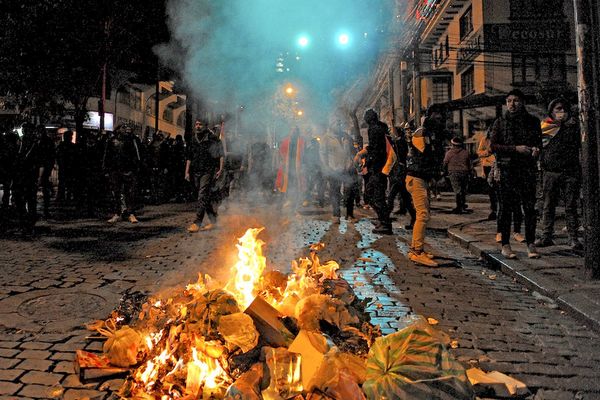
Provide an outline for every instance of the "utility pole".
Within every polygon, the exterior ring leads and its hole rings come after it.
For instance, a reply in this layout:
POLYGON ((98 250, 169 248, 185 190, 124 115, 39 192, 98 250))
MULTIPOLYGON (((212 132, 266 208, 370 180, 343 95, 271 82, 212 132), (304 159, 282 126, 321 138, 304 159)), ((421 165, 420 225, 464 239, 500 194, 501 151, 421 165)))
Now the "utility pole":
POLYGON ((159 126, 159 115, 160 93, 160 66, 157 60, 157 74, 156 78, 155 97, 155 118, 154 135, 158 134, 159 126))
POLYGON ((597 21, 598 16, 597 3, 591 0, 574 0, 577 63, 578 79, 577 83, 582 153, 582 160, 585 242, 585 270, 588 277, 594 279, 600 279, 600 211, 598 141, 597 135, 600 131, 599 110, 600 98, 599 87, 600 83, 598 54, 599 48, 598 37, 600 30, 597 21))

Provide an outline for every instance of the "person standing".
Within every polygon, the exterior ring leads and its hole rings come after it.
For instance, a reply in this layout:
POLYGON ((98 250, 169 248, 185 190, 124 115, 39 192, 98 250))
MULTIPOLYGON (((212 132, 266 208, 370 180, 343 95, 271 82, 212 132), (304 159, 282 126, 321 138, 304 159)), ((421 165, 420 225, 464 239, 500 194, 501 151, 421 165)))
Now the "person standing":
POLYGON ((198 191, 198 203, 195 221, 187 228, 188 232, 193 233, 200 231, 207 231, 213 229, 217 221, 217 216, 216 203, 212 189, 216 181, 224 171, 224 150, 222 141, 211 130, 206 127, 206 123, 197 119, 195 122, 195 135, 192 140, 186 156, 185 176, 185 180, 189 181, 193 180, 198 191), (203 226, 203 221, 206 213, 210 222, 203 226))
POLYGON ((467 188, 472 167, 469 153, 464 147, 464 143, 462 137, 454 137, 451 141, 452 146, 446 153, 443 162, 443 170, 448 172, 453 191, 454 191, 456 200, 456 206, 451 212, 455 214, 463 214, 466 210, 466 196, 467 188))
POLYGON ((370 204, 377 214, 378 222, 372 231, 373 233, 386 234, 392 234, 392 224, 389 215, 389 210, 386 199, 387 180, 392 166, 388 159, 388 149, 393 153, 391 146, 386 138, 388 131, 388 126, 379 120, 377 113, 372 109, 368 109, 364 115, 364 120, 368 126, 368 145, 355 156, 355 161, 362 156, 366 157, 366 161, 365 165, 368 171, 369 177, 367 183, 365 197, 369 198, 370 204))
POLYGON ((439 168, 436 164, 436 158, 430 130, 424 126, 417 129, 407 137, 408 145, 406 187, 411 196, 413 205, 415 209, 415 220, 412 233, 412 239, 408 258, 415 263, 431 267, 437 267, 438 263, 433 259, 433 255, 424 250, 426 227, 430 217, 430 207, 429 184, 437 172, 439 168))
POLYGON ((543 174, 543 218, 542 222, 543 230, 542 237, 535 242, 538 247, 554 246, 553 237, 554 229, 555 211, 561 192, 564 196, 567 227, 569 238, 569 246, 575 250, 582 250, 583 246, 578 238, 577 231, 579 225, 577 210, 577 202, 580 194, 581 178, 581 170, 579 157, 580 145, 580 135, 577 123, 571 117, 571 105, 564 99, 559 98, 553 100, 548 106, 548 118, 541 122, 542 136, 541 167, 543 174))
POLYGON ((54 168, 56 157, 56 151, 53 140, 49 137, 45 128, 42 124, 37 127, 38 132, 40 156, 43 169, 43 172, 41 176, 41 185, 43 196, 43 217, 47 219, 50 217, 49 208, 53 190, 53 186, 50 177, 54 168))
POLYGON ((13 131, 9 130, 4 133, 0 149, 0 184, 2 184, 3 190, 2 201, 1 206, 3 211, 8 210, 13 186, 13 181, 16 171, 16 158, 19 146, 18 135, 13 131))
POLYGON ((22 126, 23 134, 16 154, 15 171, 15 175, 13 185, 14 189, 13 194, 19 217, 19 221, 21 232, 25 235, 33 234, 35 224, 37 220, 37 194, 43 174, 43 159, 40 147, 40 140, 33 125, 27 123, 22 126))
POLYGON ((507 112, 496 120, 492 128, 491 141, 491 149, 495 153, 500 175, 499 189, 501 206, 501 212, 499 216, 499 224, 501 235, 502 255, 509 259, 517 257, 510 247, 510 239, 511 217, 520 200, 524 212, 525 234, 529 258, 540 258, 535 245, 536 217, 535 203, 536 199, 536 159, 542 146, 542 138, 539 120, 527 112, 524 105, 524 94, 518 90, 512 90, 506 97, 507 112))
POLYGON ((304 155, 306 146, 304 138, 301 137, 299 127, 293 127, 289 136, 283 139, 279 148, 279 162, 280 166, 277 175, 275 185, 276 190, 285 194, 286 198, 284 206, 291 206, 296 209, 305 191, 306 186, 304 170, 305 168, 304 155))
MULTIPOLYGON (((478 144, 477 153, 481 163, 486 181, 489 182, 489 176, 495 161, 495 157, 491 151, 490 134, 490 130, 487 130, 485 135, 480 140, 478 144)), ((488 216, 488 220, 496 220, 498 209, 497 198, 495 188, 490 185, 488 188, 488 192, 490 203, 490 213, 488 216)))
POLYGON ((103 158, 103 169, 108 175, 110 184, 113 203, 113 215, 107 222, 113 224, 126 217, 131 224, 139 223, 134 213, 134 206, 138 173, 142 162, 139 139, 133 133, 133 129, 129 126, 125 125, 117 129, 116 133, 112 137, 107 140, 103 158))
POLYGON ((329 193, 332 206, 333 222, 339 225, 341 216, 340 204, 341 194, 346 211, 346 219, 351 222, 355 222, 354 209, 356 173, 353 161, 353 148, 352 138, 343 131, 340 126, 331 129, 324 138, 321 148, 321 152, 320 156, 324 174, 329 184, 329 193))
POLYGON ((307 188, 302 206, 308 206, 312 200, 313 190, 316 190, 317 197, 316 198, 318 206, 323 208, 324 204, 325 192, 325 186, 323 169, 325 168, 324 164, 320 157, 321 151, 321 146, 320 141, 316 138, 312 138, 309 145, 307 146, 304 159, 304 163, 306 167, 307 188))

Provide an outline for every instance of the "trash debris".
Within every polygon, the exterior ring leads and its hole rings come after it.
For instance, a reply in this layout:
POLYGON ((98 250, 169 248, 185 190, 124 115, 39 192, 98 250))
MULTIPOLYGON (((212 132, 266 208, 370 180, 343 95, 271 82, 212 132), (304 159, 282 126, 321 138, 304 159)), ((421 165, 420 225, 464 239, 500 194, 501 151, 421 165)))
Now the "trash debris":
POLYGON ((108 338, 103 346, 103 350, 112 365, 118 367, 129 367, 138 363, 138 353, 140 352, 143 342, 142 336, 134 329, 127 326, 117 329, 113 321, 109 320, 105 328, 100 328, 96 330, 108 338))
POLYGON ((474 397, 463 366, 451 356, 444 343, 440 339, 440 335, 426 321, 418 321, 402 330, 376 340, 369 353, 366 380, 363 385, 363 390, 369 400, 373 400, 385 398, 394 399, 427 399, 436 398, 470 400, 474 397))
POLYGON ((429 317, 428 319, 427 317, 427 322, 431 325, 436 325, 440 322, 439 321, 433 318, 429 317))
POLYGON ((477 393, 485 393, 492 389, 497 397, 514 397, 527 395, 529 391, 526 385, 522 382, 497 371, 493 371, 487 373, 478 368, 471 368, 466 371, 469 380, 476 392, 477 393))
POLYGON ((259 335, 250 316, 244 313, 235 313, 220 317, 218 324, 218 330, 225 340, 226 343, 240 347, 240 348, 244 354, 253 348, 258 344, 259 335))

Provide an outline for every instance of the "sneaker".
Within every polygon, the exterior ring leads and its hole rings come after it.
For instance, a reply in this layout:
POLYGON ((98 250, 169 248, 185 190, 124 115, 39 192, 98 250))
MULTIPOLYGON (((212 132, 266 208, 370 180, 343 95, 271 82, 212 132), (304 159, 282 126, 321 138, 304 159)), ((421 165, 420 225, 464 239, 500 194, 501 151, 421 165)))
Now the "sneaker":
POLYGON ((457 208, 452 209, 451 212, 453 214, 461 214, 465 211, 462 209, 457 207, 457 208))
POLYGON ((569 244, 569 247, 573 250, 584 250, 584 247, 582 243, 577 239, 572 239, 569 244))
POLYGON ((389 235, 393 234, 393 231, 391 225, 383 225, 375 227, 372 231, 372 233, 378 234, 389 235))
POLYGON ((187 229, 188 232, 190 233, 194 233, 198 232, 200 228, 196 223, 192 223, 187 229))
POLYGON ((367 204, 363 205, 362 208, 366 210, 370 210, 371 208, 371 206, 367 204))
POLYGON ((495 212, 491 212, 488 216, 487 219, 491 221, 496 220, 497 218, 497 214, 495 212))
POLYGON ((353 223, 357 222, 357 218, 355 216, 351 215, 350 216, 346 216, 346 220, 349 222, 353 223))
POLYGON ((305 207, 307 207, 309 205, 309 201, 306 200, 302 202, 302 206, 305 207))
POLYGON ((338 216, 334 216, 332 219, 332 223, 335 224, 340 224, 341 220, 342 219, 338 216))
POLYGON ((541 256, 537 251, 535 244, 531 243, 527 246, 528 248, 528 257, 532 259, 536 259, 541 257, 541 256))
POLYGON ((200 228, 201 231, 208 231, 214 229, 214 224, 210 223, 206 225, 205 225, 200 228))
POLYGON ((514 234, 513 232, 513 239, 518 242, 520 243, 524 243, 526 240, 525 236, 520 233, 515 232, 514 234))
POLYGON ((435 197, 435 199, 439 201, 442 200, 442 196, 439 194, 438 193, 435 197))
POLYGON ((501 243, 502 241, 502 234, 500 233, 496 233, 495 240, 497 243, 501 243))
POLYGON ((119 221, 120 220, 120 216, 118 214, 114 214, 107 222, 110 224, 113 224, 119 221))
POLYGON ((516 257, 516 255, 512 250, 510 245, 503 245, 502 248, 501 253, 505 258, 510 259, 515 259, 516 257))
POLYGON ((551 238, 541 238, 539 239, 537 239, 534 244, 535 244, 536 247, 541 247, 541 248, 545 247, 554 246, 555 245, 551 238))
POLYGON ((408 257, 412 262, 426 266, 433 267, 437 267, 438 263, 431 259, 424 251, 418 252, 412 251, 412 250, 408 252, 408 257))
POLYGON ((128 218, 129 222, 133 224, 135 224, 139 222, 134 214, 130 214, 128 218))

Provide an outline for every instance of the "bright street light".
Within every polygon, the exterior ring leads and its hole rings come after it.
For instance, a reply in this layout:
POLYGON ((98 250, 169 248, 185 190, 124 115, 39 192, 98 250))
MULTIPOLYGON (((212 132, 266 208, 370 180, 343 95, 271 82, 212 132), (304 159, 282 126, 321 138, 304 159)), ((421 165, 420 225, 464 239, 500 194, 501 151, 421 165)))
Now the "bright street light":
POLYGON ((339 44, 346 46, 349 42, 349 38, 348 34, 343 33, 338 36, 338 40, 339 44))
POLYGON ((302 110, 298 110, 300 111, 297 111, 297 115, 300 116, 302 116, 304 114, 302 110))
POLYGON ((287 86, 285 90, 285 93, 288 95, 292 95, 294 92, 294 88, 291 86, 287 86))
POLYGON ((298 40, 298 44, 300 47, 304 47, 308 46, 309 42, 309 38, 307 36, 303 35, 298 40))

